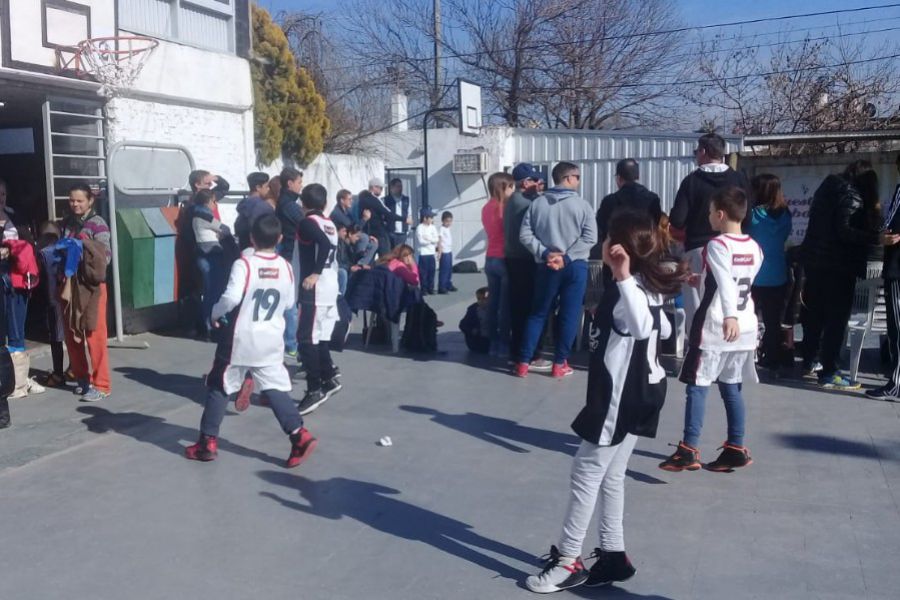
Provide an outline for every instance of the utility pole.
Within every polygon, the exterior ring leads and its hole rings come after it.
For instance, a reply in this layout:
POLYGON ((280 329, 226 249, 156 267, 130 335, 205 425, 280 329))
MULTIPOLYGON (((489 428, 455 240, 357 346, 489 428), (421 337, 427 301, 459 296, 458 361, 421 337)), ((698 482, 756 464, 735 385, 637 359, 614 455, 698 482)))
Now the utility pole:
POLYGON ((434 38, 434 88, 431 108, 436 109, 441 96, 441 51, 442 35, 441 12, 441 0, 433 0, 434 38))

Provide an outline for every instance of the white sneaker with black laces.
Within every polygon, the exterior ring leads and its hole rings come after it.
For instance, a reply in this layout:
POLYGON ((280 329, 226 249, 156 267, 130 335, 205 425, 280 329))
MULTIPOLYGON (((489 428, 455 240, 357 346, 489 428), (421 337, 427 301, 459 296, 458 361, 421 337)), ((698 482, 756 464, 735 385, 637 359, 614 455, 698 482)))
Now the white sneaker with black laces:
POLYGON ((527 577, 525 584, 530 591, 537 593, 551 593, 578 586, 584 583, 587 579, 589 574, 585 568, 581 557, 567 557, 561 556, 556 546, 551 546, 550 553, 544 557, 544 567, 540 573, 527 577))

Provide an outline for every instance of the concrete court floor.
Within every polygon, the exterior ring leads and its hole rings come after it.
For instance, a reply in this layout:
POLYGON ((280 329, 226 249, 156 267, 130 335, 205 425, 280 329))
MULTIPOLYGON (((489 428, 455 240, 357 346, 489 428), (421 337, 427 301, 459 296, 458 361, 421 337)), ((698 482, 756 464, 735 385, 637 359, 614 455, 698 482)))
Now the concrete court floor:
MULTIPOLYGON (((195 439, 203 395, 200 378, 211 361, 212 345, 149 334, 150 350, 113 350, 114 395, 108 402, 86 406, 61 390, 13 403, 14 428, 0 432, 0 599, 185 600, 198 597, 223 599, 507 599, 532 597, 520 583, 559 534, 571 457, 578 441, 567 427, 582 404, 587 377, 582 370, 562 383, 535 374, 523 381, 505 375, 503 364, 469 359, 455 327, 482 276, 458 277, 459 293, 431 300, 446 324, 439 342, 447 353, 426 361, 358 347, 336 356, 344 374, 344 391, 306 420, 321 442, 310 462, 291 472, 280 467, 289 447, 268 409, 257 407, 225 419, 219 460, 205 465, 181 459, 182 447, 195 439), (375 445, 384 434, 393 438, 392 448, 375 445)), ((639 574, 622 587, 564 592, 560 597, 672 599, 740 598, 831 599, 900 597, 900 405, 822 392, 795 379, 747 387, 748 438, 756 463, 742 472, 668 474, 655 467, 680 437, 683 387, 672 378, 658 439, 639 441, 627 481, 626 542, 639 574)), ((724 412, 712 391, 702 449, 709 460, 724 437, 724 412)), ((596 541, 593 526, 584 551, 588 554, 596 541)))

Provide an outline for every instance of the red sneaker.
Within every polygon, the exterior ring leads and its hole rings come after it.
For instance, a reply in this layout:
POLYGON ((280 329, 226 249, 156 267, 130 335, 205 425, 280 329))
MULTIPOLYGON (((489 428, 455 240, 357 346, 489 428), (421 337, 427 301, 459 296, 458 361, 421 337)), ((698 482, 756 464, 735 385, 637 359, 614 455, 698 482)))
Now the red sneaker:
POLYGON ((286 462, 286 468, 294 468, 305 462, 312 453, 317 445, 317 440, 306 428, 302 428, 295 434, 291 434, 290 438, 292 445, 290 455, 286 462))
POLYGON ((529 369, 529 365, 526 363, 516 363, 513 368, 513 373, 516 377, 525 378, 527 377, 529 369))
POLYGON ((185 448, 185 458, 192 460, 196 460, 206 462, 213 461, 217 456, 217 438, 212 436, 208 436, 201 434, 197 443, 185 448))
POLYGON ((558 364, 554 363, 552 367, 551 376, 554 378, 560 379, 573 374, 574 371, 568 364, 565 360, 562 364, 558 364))
POLYGON ((246 411, 250 404, 250 399, 254 388, 253 377, 246 377, 243 382, 235 400, 235 409, 240 412, 246 411))

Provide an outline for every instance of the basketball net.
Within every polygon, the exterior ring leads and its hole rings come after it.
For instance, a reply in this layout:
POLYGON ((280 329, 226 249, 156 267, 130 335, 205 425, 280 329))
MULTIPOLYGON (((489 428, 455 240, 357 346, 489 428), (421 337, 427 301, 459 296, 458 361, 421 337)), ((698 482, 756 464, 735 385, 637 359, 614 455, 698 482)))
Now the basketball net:
MULTIPOLYGON (((123 36, 88 39, 79 43, 75 55, 75 64, 77 75, 91 74, 101 85, 96 94, 111 101, 126 94, 134 85, 153 51, 160 44, 156 39, 139 36, 123 36)), ((107 132, 110 139, 114 141, 115 109, 113 101, 106 104, 107 132)))

